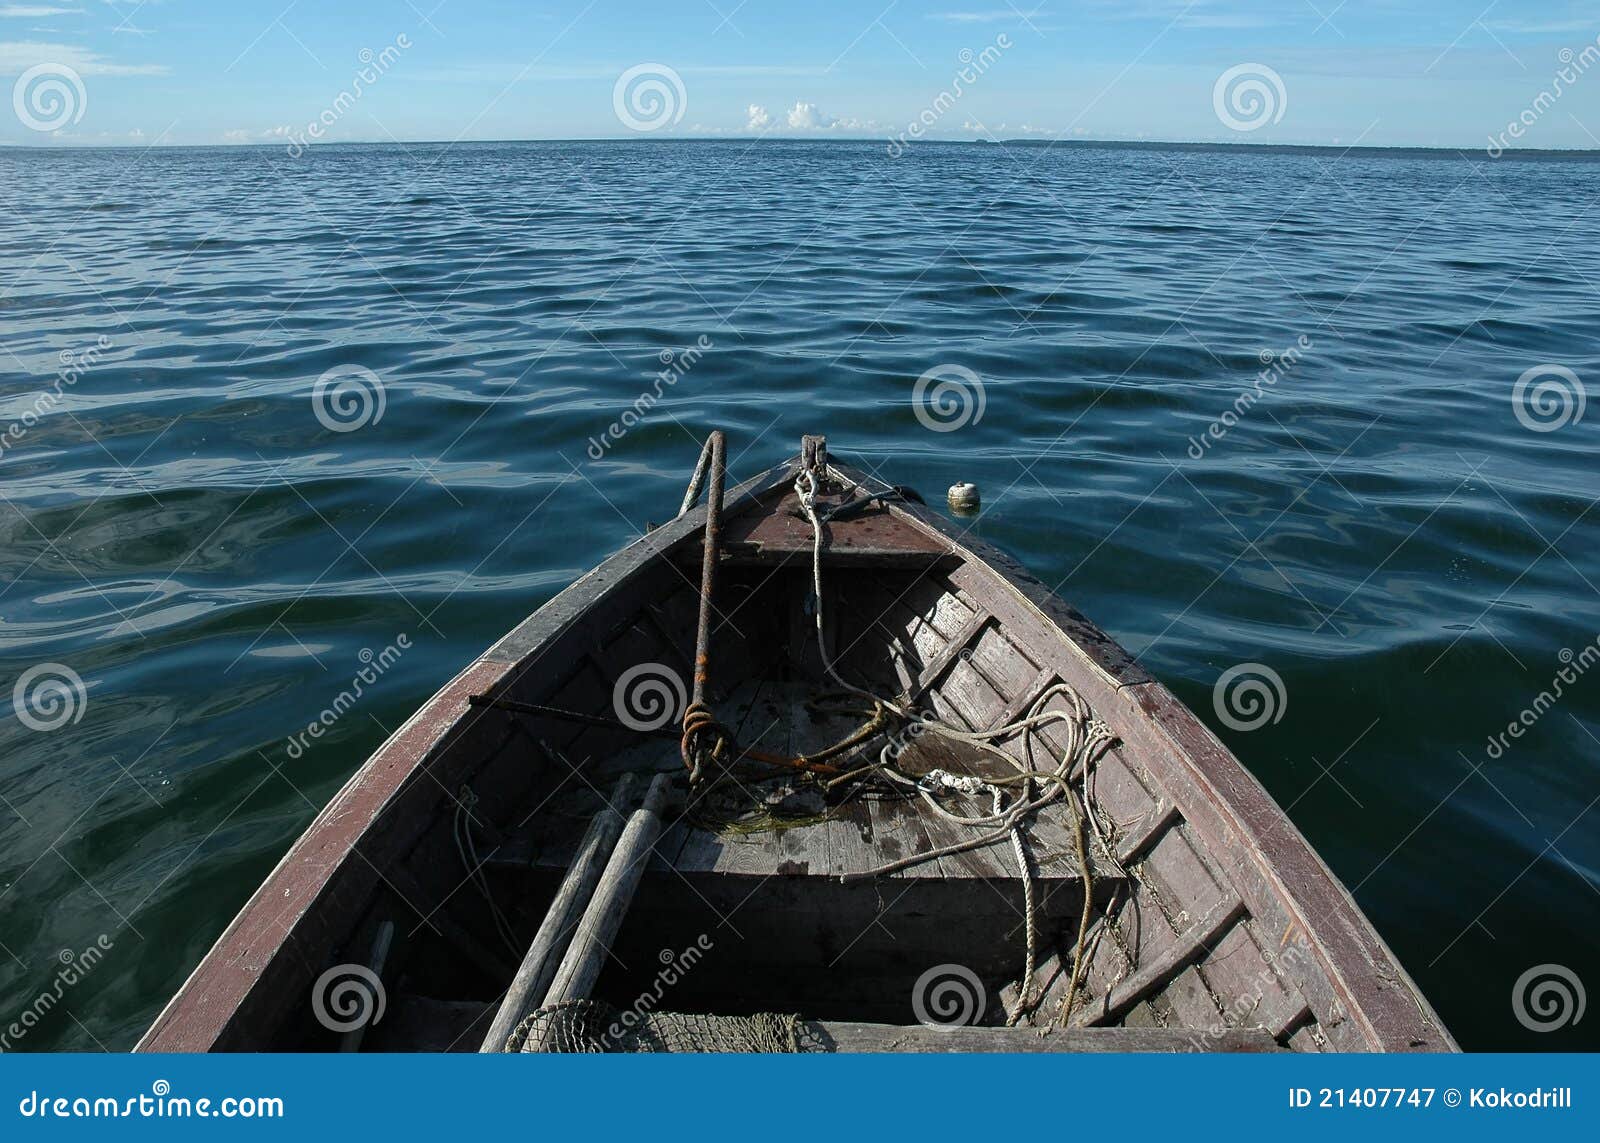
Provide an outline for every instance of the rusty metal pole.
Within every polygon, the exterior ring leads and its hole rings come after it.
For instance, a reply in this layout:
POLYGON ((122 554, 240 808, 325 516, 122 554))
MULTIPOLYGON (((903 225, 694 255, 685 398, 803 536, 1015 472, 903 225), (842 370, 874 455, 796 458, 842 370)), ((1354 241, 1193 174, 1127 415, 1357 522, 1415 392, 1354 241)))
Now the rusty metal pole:
POLYGON ((710 641, 717 566, 720 558, 720 539, 726 469, 725 440, 722 431, 712 431, 702 453, 702 466, 709 457, 710 480, 707 496, 707 510, 704 537, 701 588, 695 652, 692 697, 684 715, 681 751, 692 781, 700 779, 704 758, 715 755, 727 733, 716 722, 707 702, 710 679, 710 641), (716 740, 707 745, 705 737, 716 740))
POLYGON ((721 430, 711 432, 706 446, 710 454, 710 481, 707 496, 707 511, 703 549, 700 607, 697 634, 692 703, 704 705, 710 674, 710 635, 716 573, 720 555, 720 540, 725 478, 725 438, 721 430))

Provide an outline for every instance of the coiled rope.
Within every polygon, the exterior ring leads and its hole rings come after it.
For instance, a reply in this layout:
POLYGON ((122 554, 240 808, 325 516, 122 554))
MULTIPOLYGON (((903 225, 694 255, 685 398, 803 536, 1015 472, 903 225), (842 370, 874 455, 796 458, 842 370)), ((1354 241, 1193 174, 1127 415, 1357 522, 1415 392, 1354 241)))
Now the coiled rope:
POLYGON ((871 879, 940 858, 1010 840, 1024 893, 1025 953, 1017 1000, 1007 1015, 1007 1024, 1016 1025, 1037 1003, 1032 996, 1037 960, 1037 924, 1034 880, 1026 844, 1025 823, 1029 817, 1062 798, 1068 806, 1083 883, 1083 903, 1069 983, 1057 1020, 1065 1025, 1082 975, 1092 912, 1093 880, 1086 834, 1094 821, 1070 781, 1081 766, 1086 787, 1092 765, 1115 738, 1071 687, 1061 682, 1045 689, 1018 720, 982 731, 967 731, 910 709, 846 680, 833 662, 826 641, 822 563, 825 518, 817 512, 817 496, 826 473, 810 458, 796 478, 793 489, 812 531, 813 616, 820 660, 828 677, 842 690, 872 703, 872 717, 854 734, 814 755, 790 758, 735 746, 733 734, 715 718, 707 699, 710 677, 710 633, 725 479, 725 444, 722 432, 713 432, 704 446, 679 513, 690 510, 709 475, 693 697, 683 716, 680 749, 692 783, 699 784, 713 770, 741 758, 833 776, 825 788, 878 773, 914 791, 938 817, 984 833, 841 878, 844 883, 871 879), (919 781, 903 774, 893 765, 901 744, 893 739, 883 746, 876 762, 842 774, 824 761, 850 751, 890 727, 892 717, 988 752, 1017 771, 1009 777, 989 779, 934 770, 919 781), (1048 725, 1063 725, 1068 739, 1054 770, 1039 769, 1033 762, 1034 734, 1048 725), (990 796, 990 813, 964 816, 950 811, 934 796, 941 791, 990 796), (1023 764, 996 744, 1011 735, 1021 735, 1023 764), (1045 709, 1056 697, 1064 700, 1069 710, 1045 709), (1004 787, 1019 787, 1008 805, 1004 787), (1046 788, 1035 795, 1035 780, 1046 788))
POLYGON ((1037 937, 1033 880, 1023 833, 1024 820, 1063 796, 1069 804, 1084 887, 1084 901, 1069 984, 1060 1019, 1064 1025, 1079 981, 1092 913, 1093 876, 1088 854, 1085 817, 1069 781, 1081 762, 1086 782, 1089 768, 1115 739, 1107 726, 1092 715, 1079 695, 1064 682, 1049 687, 1031 704, 1025 716, 1005 725, 975 732, 954 727, 927 714, 916 714, 843 678, 829 654, 825 634, 822 559, 824 528, 815 504, 823 474, 808 466, 797 477, 793 488, 813 532, 812 559, 813 614, 820 660, 833 683, 924 729, 983 750, 999 758, 1019 772, 1011 778, 992 780, 933 771, 919 782, 904 776, 893 765, 896 742, 884 745, 876 766, 866 767, 914 789, 936 814, 959 825, 988 830, 981 835, 842 877, 847 882, 874 878, 945 856, 991 845, 1010 838, 1024 888, 1026 950, 1017 1001, 1008 1014, 1007 1024, 1016 1025, 1032 1006, 1033 977, 1037 966, 1037 937), (1039 770, 1032 761, 1034 731, 1051 724, 1065 724, 1068 742, 1054 771, 1039 770), (952 814, 934 798, 936 788, 991 795, 991 813, 978 816, 952 814), (1022 764, 995 743, 1014 734, 1021 734, 1027 762, 1022 764), (1020 785, 1018 797, 1007 807, 1000 786, 1020 785), (1071 711, 1045 710, 1046 705, 1057 696, 1064 698, 1071 711), (1051 788, 1035 798, 1031 789, 1036 778, 1051 788))

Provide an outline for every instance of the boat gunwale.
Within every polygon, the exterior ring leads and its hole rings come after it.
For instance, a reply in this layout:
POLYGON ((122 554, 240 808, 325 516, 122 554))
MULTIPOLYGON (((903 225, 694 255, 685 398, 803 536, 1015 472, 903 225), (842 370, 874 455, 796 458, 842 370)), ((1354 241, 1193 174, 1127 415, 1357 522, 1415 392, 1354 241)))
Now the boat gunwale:
MULTIPOLYGON (((1120 712, 1160 731, 1174 756, 1181 759, 1196 790, 1236 834, 1234 839, 1213 835, 1181 804, 1177 808, 1193 827, 1203 830, 1214 854, 1245 852, 1269 889, 1305 934, 1349 1016, 1357 1018, 1369 1047, 1379 1051, 1416 1051, 1415 1036, 1395 1037, 1394 1028, 1413 1026, 1437 1039, 1421 1050, 1459 1052, 1459 1047, 1421 991, 1349 891, 1261 782, 1185 704, 1099 627, 1058 596, 1008 554, 920 504, 894 503, 891 510, 943 538, 971 565, 988 569, 1034 616, 1057 631, 1088 668, 1099 674, 1114 692, 1132 697, 1135 707, 1120 712), (1121 653, 1111 661, 1083 644, 1082 635, 1121 653), (1397 988, 1376 988, 1381 970, 1397 988), (1283 874, 1290 868, 1303 874, 1295 883, 1283 874)), ((860 472, 834 458, 830 464, 844 478, 865 484, 860 472)), ((1256 913, 1248 886, 1233 882, 1256 913)))
MULTIPOLYGON (((458 672, 373 752, 301 834, 207 952, 135 1047, 138 1052, 218 1050, 247 1033, 237 1026, 242 1009, 270 982, 276 991, 308 987, 322 964, 309 962, 294 945, 302 927, 316 911, 332 907, 330 889, 358 845, 386 820, 414 785, 413 778, 475 724, 469 694, 498 695, 510 689, 599 602, 703 534, 705 509, 699 506, 621 548, 539 607, 458 672), (270 932, 279 936, 271 948, 260 948, 259 939, 270 932), (298 910, 286 917, 284 899, 293 900, 298 910)), ((896 501, 888 511, 937 536, 968 564, 985 571, 1130 705, 1118 713, 1157 729, 1183 764, 1192 787, 1238 836, 1207 836, 1215 854, 1245 853, 1273 899, 1300 925, 1317 954, 1317 965, 1374 1050, 1415 1050, 1414 1037, 1396 1038, 1391 1029, 1419 1027, 1437 1039, 1427 1050, 1459 1050, 1434 1011, 1343 884, 1255 777, 1199 719, 1117 643, 1004 553, 917 504, 896 501), (1380 989, 1374 980, 1380 967, 1399 988, 1380 989), (1291 867, 1304 876, 1293 885, 1281 873, 1291 867), (1409 1013, 1396 1003, 1403 993, 1409 1013)), ((801 459, 794 457, 739 484, 727 494, 728 514, 746 512, 797 474, 801 459)), ((833 458, 829 469, 859 488, 888 487, 833 458)), ((1248 902, 1252 891, 1235 881, 1235 887, 1248 902)))
MULTIPOLYGON (((558 592, 447 681, 361 764, 294 842, 237 913, 134 1046, 135 1053, 216 1051, 228 1042, 241 1009, 275 970, 309 986, 317 967, 282 963, 301 924, 326 901, 333 878, 347 865, 351 853, 404 797, 413 777, 447 749, 474 711, 473 724, 492 708, 471 706, 470 694, 497 695, 514 687, 521 676, 601 599, 670 555, 671 549, 702 534, 706 510, 702 505, 636 539, 558 592), (256 938, 275 930, 280 936, 270 949, 261 951, 256 938), (330 846, 338 849, 337 859, 307 859, 330 846), (286 917, 285 899, 299 907, 286 917), (512 656, 520 642, 528 649, 512 656)), ((798 472, 798 457, 757 474, 727 492, 727 509, 743 511, 798 472)))

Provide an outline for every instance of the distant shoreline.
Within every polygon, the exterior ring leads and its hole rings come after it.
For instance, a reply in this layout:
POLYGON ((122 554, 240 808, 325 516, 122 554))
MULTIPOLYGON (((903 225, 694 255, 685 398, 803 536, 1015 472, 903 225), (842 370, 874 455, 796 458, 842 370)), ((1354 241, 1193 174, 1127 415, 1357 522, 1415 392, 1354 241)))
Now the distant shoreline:
MULTIPOLYGON (((1229 154, 1240 153, 1271 155, 1317 154, 1334 156, 1450 158, 1499 162, 1517 160, 1600 161, 1600 148, 1508 148, 1492 159, 1482 147, 1386 146, 1347 146, 1331 144, 1277 144, 1238 142, 1058 139, 1020 138, 1016 139, 922 140, 907 150, 927 148, 1003 148, 1094 150, 1164 151, 1229 154)), ((639 146, 684 145, 842 146, 885 147, 885 139, 872 137, 847 138, 730 136, 654 136, 547 139, 384 141, 331 142, 311 144, 306 150, 358 148, 403 148, 545 146, 584 144, 635 145, 639 146)), ((241 144, 226 143, 141 145, 120 144, 42 145, 0 143, 0 152, 161 151, 282 149, 282 141, 241 144)))

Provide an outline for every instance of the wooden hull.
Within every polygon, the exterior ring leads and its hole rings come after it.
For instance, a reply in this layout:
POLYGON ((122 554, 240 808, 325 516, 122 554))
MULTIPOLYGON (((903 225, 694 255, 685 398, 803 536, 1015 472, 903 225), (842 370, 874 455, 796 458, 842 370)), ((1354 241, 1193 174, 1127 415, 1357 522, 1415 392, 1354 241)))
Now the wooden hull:
MULTIPOLYGON (((844 673, 974 731, 1011 722, 1052 686, 1066 683, 1116 739, 1079 779, 1094 811, 1095 837, 1086 877, 1061 805, 1035 815, 1026 836, 1032 881, 1025 884, 1007 841, 862 880, 850 876, 969 837, 972 832, 906 801, 866 796, 789 812, 793 781, 744 790, 755 803, 775 805, 776 827, 751 830, 680 808, 671 813, 598 986, 609 1003, 709 1014, 800 1012, 813 1050, 1454 1050, 1454 1042, 1359 908, 1260 785, 1199 721, 1114 642, 1007 558, 919 505, 884 503, 827 528, 824 598, 833 654, 844 673), (1020 974, 1026 915, 1032 912, 1038 956, 1028 1023, 1044 1028, 1060 1013, 1085 896, 1094 922, 1068 1024, 1047 1036, 1002 1027, 1020 974), (954 966, 977 980, 983 999, 969 1029, 927 1029, 916 989, 932 972, 954 966)), ((617 681, 646 664, 690 675, 703 508, 638 540, 568 588, 460 673, 383 745, 307 829, 150 1029, 140 1050, 477 1050, 597 805, 619 772, 681 769, 675 743, 615 725, 617 681), (338 965, 379 965, 387 1013, 352 1036, 319 1008, 313 991, 338 965), (536 706, 589 715, 590 721, 536 712, 536 706)), ((810 625, 811 527, 794 509, 796 460, 729 492, 713 642, 714 702, 742 743, 802 754, 840 736, 814 699, 827 688, 810 625)), ((930 734, 907 749, 922 771, 973 761, 930 734)), ((835 463, 839 502, 879 486, 835 463)))

